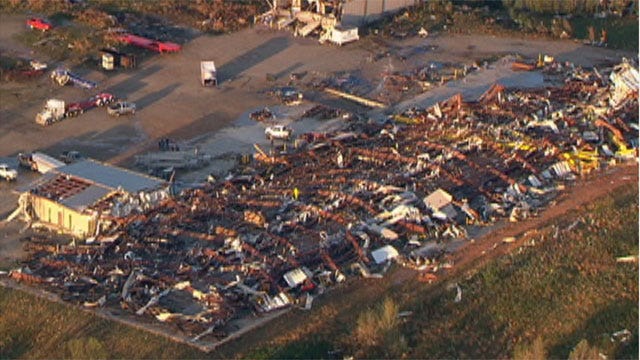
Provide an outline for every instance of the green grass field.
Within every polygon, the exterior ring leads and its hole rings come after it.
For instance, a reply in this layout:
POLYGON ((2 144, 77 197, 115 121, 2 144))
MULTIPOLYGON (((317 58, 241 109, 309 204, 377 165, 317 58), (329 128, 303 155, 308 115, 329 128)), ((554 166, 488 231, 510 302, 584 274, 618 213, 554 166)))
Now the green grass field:
POLYGON ((185 345, 174 343, 163 338, 153 335, 85 313, 72 306, 55 303, 18 291, 0 287, 0 359, 21 358, 59 358, 82 359, 127 358, 172 359, 201 357, 202 354, 185 345))

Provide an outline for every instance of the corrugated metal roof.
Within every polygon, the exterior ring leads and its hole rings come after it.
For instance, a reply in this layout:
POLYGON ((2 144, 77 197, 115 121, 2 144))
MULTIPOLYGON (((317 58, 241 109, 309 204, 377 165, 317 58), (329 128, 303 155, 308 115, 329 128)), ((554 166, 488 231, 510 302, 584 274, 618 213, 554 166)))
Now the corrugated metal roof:
POLYGON ((288 272, 283 275, 284 280, 285 280, 290 288, 293 288, 301 284, 308 278, 308 273, 307 275, 308 270, 301 268, 297 268, 288 272))
POLYGON ((81 211, 92 205, 105 196, 114 190, 108 188, 97 185, 92 185, 85 189, 81 192, 63 200, 60 202, 61 204, 78 211, 81 211))
POLYGON ((52 170, 58 173, 67 174, 91 181, 95 184, 99 184, 112 189, 122 188, 125 192, 136 193, 143 190, 150 190, 159 188, 167 184, 166 182, 158 178, 151 177, 121 168, 101 163, 90 159, 81 161, 52 170))
POLYGON ((28 192, 52 180, 57 177, 57 174, 49 172, 46 173, 41 175, 40 177, 33 181, 28 184, 17 187, 17 191, 22 192, 28 192))
POLYGON ((447 192, 443 189, 439 188, 423 199, 426 206, 434 210, 439 210, 452 202, 452 196, 447 192))

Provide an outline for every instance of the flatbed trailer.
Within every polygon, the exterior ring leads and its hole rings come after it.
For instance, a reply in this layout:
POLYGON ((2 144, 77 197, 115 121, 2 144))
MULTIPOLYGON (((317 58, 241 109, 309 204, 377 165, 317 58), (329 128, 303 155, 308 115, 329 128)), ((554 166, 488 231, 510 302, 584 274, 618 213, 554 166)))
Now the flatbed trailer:
POLYGON ((177 52, 181 50, 181 45, 171 42, 165 42, 149 39, 144 37, 131 34, 127 33, 118 34, 115 38, 119 41, 147 49, 153 51, 160 53, 168 53, 177 52))

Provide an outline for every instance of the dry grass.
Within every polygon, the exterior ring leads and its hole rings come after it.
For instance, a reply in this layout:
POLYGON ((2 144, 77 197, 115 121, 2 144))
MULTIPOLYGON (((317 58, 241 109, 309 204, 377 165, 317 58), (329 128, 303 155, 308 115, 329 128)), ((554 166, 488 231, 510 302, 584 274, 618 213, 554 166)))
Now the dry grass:
POLYGON ((17 291, 0 287, 0 358, 27 358, 31 359, 46 358, 70 358, 74 359, 107 358, 187 358, 202 357, 207 354, 200 353, 185 345, 177 344, 160 337, 102 319, 86 313, 73 306, 54 303, 17 291))

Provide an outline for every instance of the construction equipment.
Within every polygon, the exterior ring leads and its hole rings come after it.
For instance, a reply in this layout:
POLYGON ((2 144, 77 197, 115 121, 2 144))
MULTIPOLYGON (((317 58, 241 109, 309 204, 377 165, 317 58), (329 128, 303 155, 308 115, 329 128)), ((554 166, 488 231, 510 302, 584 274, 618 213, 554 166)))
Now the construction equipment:
POLYGON ((637 149, 629 148, 626 143, 623 135, 621 131, 617 128, 608 122, 602 119, 597 119, 593 124, 598 127, 603 127, 609 130, 612 134, 612 142, 616 145, 617 149, 615 153, 615 157, 623 159, 629 159, 633 158, 637 156, 637 149))
POLYGON ((72 103, 65 103, 65 101, 57 99, 48 99, 43 110, 36 115, 36 123, 45 126, 58 122, 68 117, 75 117, 92 108, 98 106, 103 106, 112 102, 116 99, 114 96, 108 93, 101 93, 85 101, 72 103))
POLYGON ((578 174, 583 175, 587 174, 594 170, 598 169, 600 165, 599 161, 598 152, 597 150, 591 151, 584 149, 571 152, 563 153, 562 157, 568 162, 569 166, 573 172, 578 174))
POLYGON ((81 77, 69 71, 69 69, 60 67, 55 70, 51 73, 51 79, 60 86, 64 86, 70 83, 76 86, 81 87, 87 89, 94 89, 97 85, 95 82, 81 78, 81 77))

